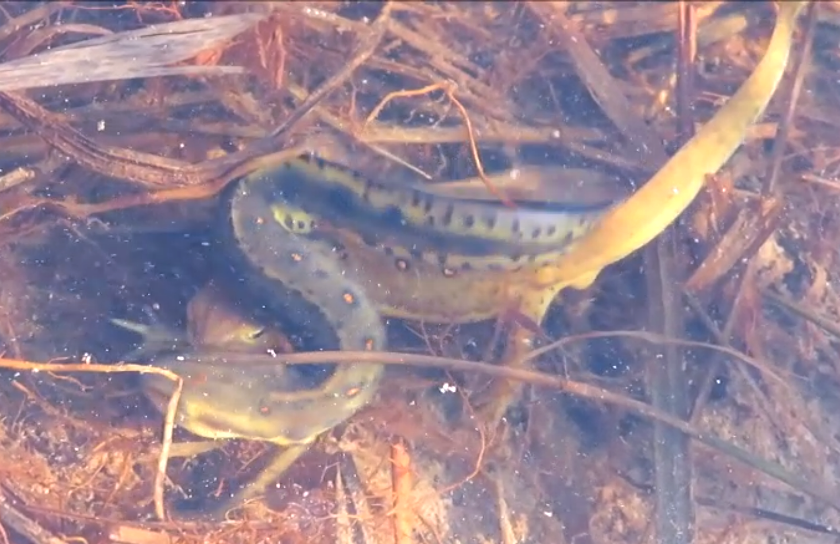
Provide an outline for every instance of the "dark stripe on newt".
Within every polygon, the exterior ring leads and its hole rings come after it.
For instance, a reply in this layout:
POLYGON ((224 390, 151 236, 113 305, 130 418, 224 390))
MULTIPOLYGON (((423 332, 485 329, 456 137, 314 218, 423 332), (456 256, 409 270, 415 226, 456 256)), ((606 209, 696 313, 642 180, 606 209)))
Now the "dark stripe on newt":
MULTIPOLYGON (((248 187, 268 203, 288 203, 318 217, 322 217, 335 227, 355 231, 369 244, 392 245, 394 240, 399 240, 400 245, 408 250, 431 251, 469 256, 488 256, 512 254, 537 255, 562 251, 571 241, 569 236, 554 240, 531 241, 527 238, 538 224, 528 226, 533 230, 529 233, 512 234, 512 239, 508 241, 442 229, 436 226, 411 224, 405 217, 398 205, 376 208, 361 199, 358 193, 346 186, 320 182, 296 169, 281 167, 278 171, 257 173, 251 176, 248 187)), ((553 224, 545 224, 545 232, 557 231, 558 225, 578 228, 581 223, 595 220, 602 208, 594 208, 586 212, 570 212, 558 210, 553 224)), ((480 211, 483 221, 491 222, 508 209, 481 201, 475 208, 480 211)), ((445 205, 453 205, 460 209, 465 209, 462 201, 435 197, 445 205)), ((411 189, 404 193, 411 200, 411 189)), ((514 227, 519 221, 513 220, 514 227)), ((467 214, 458 214, 463 218, 467 214)))

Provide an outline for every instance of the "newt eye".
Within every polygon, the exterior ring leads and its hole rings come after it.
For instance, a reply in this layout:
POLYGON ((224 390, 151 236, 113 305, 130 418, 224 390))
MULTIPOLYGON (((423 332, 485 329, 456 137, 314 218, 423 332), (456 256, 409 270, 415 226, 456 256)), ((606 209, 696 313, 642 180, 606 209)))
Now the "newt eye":
POLYGON ((258 407, 259 414, 263 416, 270 416, 272 413, 271 407, 267 404, 265 400, 260 400, 258 407))

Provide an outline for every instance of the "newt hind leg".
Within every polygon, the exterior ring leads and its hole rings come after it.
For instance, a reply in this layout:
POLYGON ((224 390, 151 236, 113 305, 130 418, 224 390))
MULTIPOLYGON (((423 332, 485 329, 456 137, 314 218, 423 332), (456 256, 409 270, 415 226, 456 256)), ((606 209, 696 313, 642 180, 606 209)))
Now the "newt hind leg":
MULTIPOLYGON (((533 349, 537 338, 547 338, 540 325, 559 289, 555 288, 545 289, 532 289, 519 292, 513 303, 499 316, 511 327, 500 364, 514 368, 529 368, 530 364, 524 360, 533 349)), ((478 413, 479 419, 490 428, 494 428, 500 423, 508 409, 519 399, 523 385, 515 380, 495 379, 489 388, 478 395, 473 401, 478 413)))

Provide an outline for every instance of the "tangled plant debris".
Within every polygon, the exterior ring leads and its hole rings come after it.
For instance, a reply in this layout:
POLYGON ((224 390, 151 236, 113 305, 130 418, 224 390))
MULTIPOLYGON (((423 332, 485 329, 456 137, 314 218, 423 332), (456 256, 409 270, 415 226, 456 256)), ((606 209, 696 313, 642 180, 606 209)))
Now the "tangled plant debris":
MULTIPOLYGON (((160 518, 162 506, 190 497, 220 495, 266 460, 265 444, 238 441, 193 460, 161 462, 172 441, 172 412, 161 443, 164 420, 136 390, 133 367, 118 364, 137 339, 110 322, 124 316, 197 326, 187 309, 192 294, 210 277, 207 243, 183 234, 214 222, 213 200, 228 182, 263 165, 311 151, 387 183, 425 183, 431 192, 517 204, 523 200, 617 202, 638 189, 737 91, 765 54, 778 7, 771 3, 526 2, 358 3, 341 2, 31 3, 4 3, 0 71, 0 339, 4 347, 0 437, 0 524, 30 542, 345 542, 462 542, 673 541, 757 542, 770 536, 819 539, 838 525, 838 513, 824 484, 837 465, 838 297, 833 287, 840 230, 834 148, 838 12, 834 3, 821 3, 800 17, 787 76, 740 149, 720 172, 710 172, 703 191, 677 223, 653 244, 605 270, 591 288, 564 291, 543 326, 547 342, 534 372, 481 368, 454 360, 489 360, 498 331, 489 323, 457 327, 410 322, 392 324, 396 355, 380 355, 393 364, 377 401, 315 446, 268 494, 223 524, 160 518), (474 424, 468 393, 484 388, 492 371, 530 383, 522 403, 497 430, 474 424), (662 479, 662 440, 667 440, 673 469, 690 483, 686 511, 668 514, 656 505, 684 500, 676 480, 662 479), (664 518, 684 536, 662 536, 664 518), (668 403, 681 390, 686 411, 668 403)), ((224 320, 213 308, 202 319, 224 320)))

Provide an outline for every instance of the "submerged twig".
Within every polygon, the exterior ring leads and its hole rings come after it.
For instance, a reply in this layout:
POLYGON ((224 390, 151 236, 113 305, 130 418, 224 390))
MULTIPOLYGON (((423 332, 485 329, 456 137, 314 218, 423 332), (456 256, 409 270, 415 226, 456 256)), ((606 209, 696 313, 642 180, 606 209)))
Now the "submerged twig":
POLYGON ((387 31, 390 20, 393 5, 390 1, 384 3, 376 20, 371 23, 368 36, 360 37, 360 41, 350 61, 338 72, 333 75, 317 89, 307 96, 304 100, 287 119, 270 133, 270 137, 276 138, 290 131, 297 122, 301 119, 328 95, 347 81, 357 69, 365 63, 374 53, 379 46, 387 31))
POLYGON ((236 15, 178 21, 87 40, 0 64, 0 91, 13 91, 59 85, 175 75, 214 75, 243 73, 242 67, 193 65, 189 66, 168 66, 189 59, 202 51, 214 47, 251 27, 264 17, 258 14, 245 13, 236 15))
MULTIPOLYGON (((676 544, 690 544, 694 539, 693 465, 689 437, 663 424, 655 423, 653 433, 654 480, 656 509, 655 524, 656 540, 676 544)), ((645 254, 650 300, 648 321, 653 330, 661 331, 665 337, 683 337, 685 333, 683 308, 679 292, 676 260, 678 235, 675 226, 670 226, 659 237, 654 247, 649 247, 645 254)), ((674 345, 665 345, 661 352, 648 353, 646 372, 652 406, 683 419, 687 417, 689 409, 689 382, 685 352, 674 345)), ((679 113, 680 136, 685 142, 691 135, 684 129, 691 126, 690 98, 694 93, 692 73, 696 51, 696 31, 692 7, 682 0, 679 7, 678 50, 677 109, 679 113)))
MULTIPOLYGON (((12 505, 4 492, 0 489, 0 521, 3 525, 12 529, 29 540, 33 544, 67 544, 67 541, 58 537, 48 530, 26 516, 12 505)), ((7 540, 9 535, 4 534, 7 540)))
POLYGON ((643 162, 651 162, 660 166, 668 158, 661 141, 652 129, 645 124, 639 116, 635 114, 628 101, 603 63, 587 42, 584 36, 577 31, 562 13, 562 2, 530 2, 529 7, 537 13, 549 28, 556 29, 553 33, 569 52, 578 74, 584 82, 595 100, 628 141, 637 145, 637 150, 644 158, 643 162))
POLYGON ((781 170, 782 163, 792 129, 795 114, 805 76, 810 64, 812 45, 819 7, 817 2, 812 2, 808 8, 804 28, 803 45, 797 56, 794 66, 795 73, 789 93, 786 97, 787 106, 783 118, 779 125, 773 147, 770 173, 763 183, 763 195, 768 197, 774 193, 781 170))

